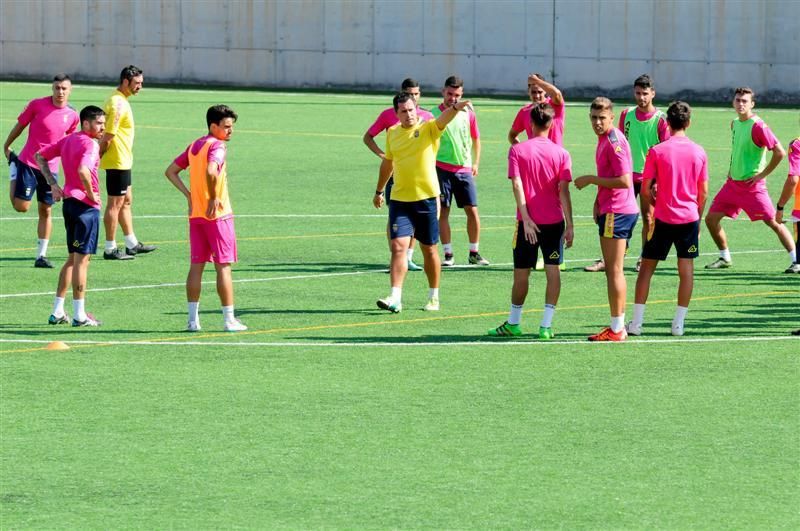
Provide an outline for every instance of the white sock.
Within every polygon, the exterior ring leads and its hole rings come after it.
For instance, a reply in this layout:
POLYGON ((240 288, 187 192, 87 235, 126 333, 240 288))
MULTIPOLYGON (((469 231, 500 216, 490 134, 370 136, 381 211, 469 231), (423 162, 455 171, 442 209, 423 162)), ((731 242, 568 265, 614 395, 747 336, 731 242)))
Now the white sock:
POLYGON ((429 296, 428 294, 429 299, 437 299, 438 301, 439 295, 439 288, 429 288, 429 296))
POLYGON ((84 299, 73 299, 73 309, 74 313, 73 318, 78 321, 85 321, 87 318, 85 311, 84 299))
POLYGON ((188 318, 189 322, 199 323, 199 301, 197 302, 188 302, 188 318))
POLYGON ((673 325, 678 325, 683 327, 685 318, 688 312, 688 307, 677 306, 676 308, 675 317, 673 321, 673 325))
POLYGON ((729 262, 731 261, 731 254, 728 248, 721 250, 720 251, 720 257, 725 260, 729 262))
POLYGON ((443 248, 443 252, 446 254, 453 254, 452 249, 452 243, 448 243, 446 244, 442 244, 443 248))
POLYGON ((224 306, 222 307, 222 311, 225 323, 230 322, 231 322, 235 320, 234 313, 234 306, 232 305, 230 306, 224 306))
POLYGON ((469 252, 478 252, 479 250, 479 243, 477 242, 474 243, 470 242, 469 245, 469 252))
POLYGON ((555 305, 545 304, 542 319, 540 325, 542 327, 549 328, 552 326, 552 322, 554 315, 556 307, 555 305))
POLYGON ((397 302, 401 302, 402 292, 402 287, 397 287, 393 286, 391 289, 391 293, 390 297, 393 301, 397 302))
POLYGON ((635 325, 642 326, 644 319, 646 304, 634 304, 634 311, 633 322, 635 325))
POLYGON ((60 317, 64 315, 64 310, 65 298, 59 297, 55 297, 54 302, 52 314, 57 317, 60 317))
POLYGON ((624 327, 624 323, 625 315, 624 313, 619 316, 611 316, 611 322, 610 327, 614 333, 619 333, 624 327))
POLYGON ((512 304, 510 310, 508 319, 508 323, 516 325, 520 324, 523 309, 523 305, 516 305, 512 304))
POLYGON ((412 261, 413 260, 414 250, 413 248, 409 248, 407 251, 407 259, 408 261, 412 261))
POLYGON ((42 257, 46 256, 48 246, 49 242, 49 239, 38 239, 37 248, 37 257, 42 257))
POLYGON ((794 249, 788 252, 790 257, 791 263, 796 263, 796 249, 794 249))
POLYGON ((111 252, 118 247, 115 240, 106 240, 105 243, 105 252, 111 252))
POLYGON ((132 233, 128 235, 124 235, 125 244, 127 248, 133 249, 137 246, 139 242, 134 233, 132 233))

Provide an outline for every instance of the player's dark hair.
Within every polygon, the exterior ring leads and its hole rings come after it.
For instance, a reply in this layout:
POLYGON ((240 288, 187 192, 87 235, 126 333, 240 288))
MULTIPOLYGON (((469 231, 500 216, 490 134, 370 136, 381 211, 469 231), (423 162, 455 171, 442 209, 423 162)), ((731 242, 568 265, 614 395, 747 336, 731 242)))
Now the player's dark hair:
POLYGON ((537 77, 543 81, 546 81, 546 78, 540 73, 536 72, 532 75, 538 76, 537 77))
POLYGON ((235 123, 239 117, 234 110, 226 105, 219 104, 221 105, 215 105, 209 108, 206 115, 207 126, 209 127, 213 124, 219 125, 225 118, 232 118, 235 123))
POLYGON ((551 105, 544 103, 540 103, 532 106, 530 113, 532 124, 539 129, 545 129, 551 126, 555 112, 551 105))
POLYGON ((125 80, 131 82, 134 78, 143 74, 143 70, 134 65, 130 65, 125 67, 121 70, 120 77, 120 84, 125 80))
POLYGON ((459 88, 463 87, 464 83, 462 79, 456 76, 451 76, 446 79, 444 83, 444 87, 459 88))
POLYGON ((407 78, 402 81, 401 87, 401 91, 409 88, 417 88, 420 86, 418 81, 412 78, 407 78))
POLYGON ((671 103, 667 110, 667 120, 668 124, 672 130, 683 130, 688 127, 691 117, 691 106, 687 103, 679 100, 671 103))
POLYGON ((734 96, 750 94, 751 96, 752 101, 755 101, 756 95, 754 91, 754 90, 749 87, 737 87, 734 91, 734 96))
POLYGON ((590 110, 606 110, 613 111, 613 102, 609 98, 600 96, 595 98, 592 102, 590 106, 590 110))
POLYGON ((90 105, 81 109, 79 116, 81 124, 85 121, 94 121, 98 118, 105 115, 105 113, 103 109, 94 105, 90 105))
POLYGON ((71 80, 70 76, 65 73, 57 73, 53 78, 53 82, 71 81, 71 80))
POLYGON ((404 104, 408 101, 416 102, 415 101, 412 95, 405 93, 399 93, 394 96, 393 101, 393 107, 396 113, 401 105, 404 104))
POLYGON ((634 80, 633 87, 639 87, 645 89, 655 89, 654 83, 651 77, 647 74, 642 74, 634 80))

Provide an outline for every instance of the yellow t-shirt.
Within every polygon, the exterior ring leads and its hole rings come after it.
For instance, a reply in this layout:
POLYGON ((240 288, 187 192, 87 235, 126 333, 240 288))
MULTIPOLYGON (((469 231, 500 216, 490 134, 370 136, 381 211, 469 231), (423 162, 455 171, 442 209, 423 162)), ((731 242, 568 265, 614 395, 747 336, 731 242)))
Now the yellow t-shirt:
POLYGON ((104 109, 106 116, 105 132, 115 135, 107 151, 103 154, 100 164, 100 169, 117 169, 128 170, 132 168, 133 160, 132 150, 134 139, 134 121, 131 107, 126 96, 117 89, 105 102, 104 109))
POLYGON ((393 162, 394 182, 391 195, 392 200, 411 202, 432 198, 441 195, 435 165, 440 138, 443 132, 438 126, 435 120, 431 120, 406 129, 399 124, 387 130, 385 157, 393 162))

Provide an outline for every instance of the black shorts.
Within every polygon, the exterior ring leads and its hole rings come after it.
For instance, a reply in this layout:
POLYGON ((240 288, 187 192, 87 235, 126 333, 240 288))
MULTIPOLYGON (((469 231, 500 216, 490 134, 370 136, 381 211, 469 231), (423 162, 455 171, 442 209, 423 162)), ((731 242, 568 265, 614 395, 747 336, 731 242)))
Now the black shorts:
MULTIPOLYGON (((48 205, 54 205, 51 186, 47 182, 40 170, 24 163, 14 156, 10 163, 10 171, 15 180, 14 191, 14 197, 26 201, 31 201, 35 191, 38 202, 48 205)), ((58 174, 53 174, 54 178, 58 179, 58 174)))
POLYGON ((638 181, 640 182, 634 182, 633 185, 635 197, 637 197, 638 198, 641 192, 642 185, 642 181, 638 181))
POLYGON ((535 267, 538 257, 539 250, 541 249, 545 265, 560 265, 563 261, 563 237, 565 229, 565 221, 554 224, 543 224, 537 225, 540 231, 537 235, 537 244, 531 244, 526 240, 522 221, 518 220, 512 244, 514 265, 514 269, 526 269, 535 267))
POLYGON ((700 220, 682 224, 672 224, 656 219, 653 230, 649 238, 644 244, 642 252, 642 258, 654 260, 666 260, 673 243, 675 246, 678 258, 693 259, 699 257, 699 234, 700 220))
POLYGON ((106 190, 108 196, 123 196, 127 194, 127 188, 131 185, 132 177, 132 173, 130 169, 125 170, 115 169, 106 169, 106 190))
POLYGON ((66 231, 68 252, 88 255, 96 254, 100 220, 100 210, 73 198, 66 198, 63 202, 63 215, 66 231))

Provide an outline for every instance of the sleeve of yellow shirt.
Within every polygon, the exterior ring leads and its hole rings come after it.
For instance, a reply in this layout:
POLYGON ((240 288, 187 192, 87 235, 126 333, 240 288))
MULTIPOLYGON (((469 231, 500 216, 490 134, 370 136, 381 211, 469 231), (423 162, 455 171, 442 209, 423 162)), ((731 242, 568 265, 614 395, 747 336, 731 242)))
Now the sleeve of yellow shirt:
POLYGON ((391 147, 391 142, 392 134, 393 130, 391 128, 386 131, 386 144, 384 152, 384 156, 386 160, 392 160, 393 158, 391 147))
POLYGON ((117 134, 121 117, 121 103, 117 97, 110 97, 105 106, 106 119, 105 132, 112 135, 116 135, 117 134))
POLYGON ((439 128, 435 120, 430 120, 423 125, 423 127, 427 127, 429 129, 431 137, 434 139, 441 137, 445 130, 439 128))

